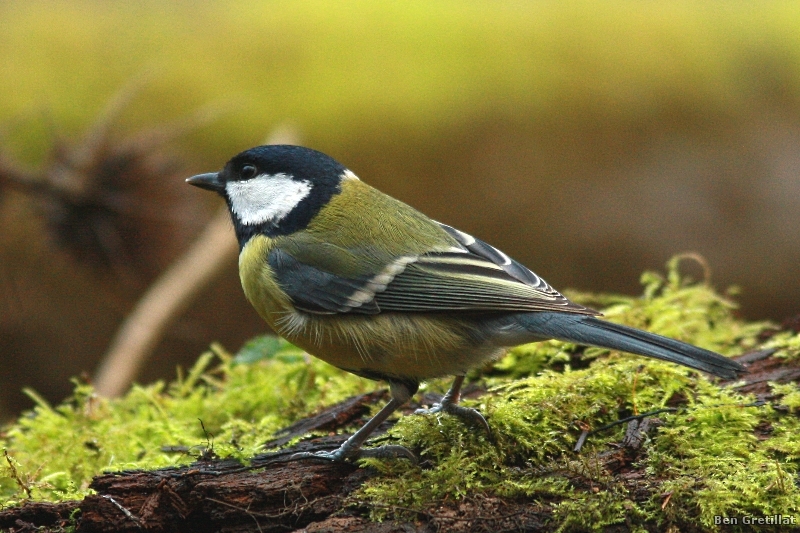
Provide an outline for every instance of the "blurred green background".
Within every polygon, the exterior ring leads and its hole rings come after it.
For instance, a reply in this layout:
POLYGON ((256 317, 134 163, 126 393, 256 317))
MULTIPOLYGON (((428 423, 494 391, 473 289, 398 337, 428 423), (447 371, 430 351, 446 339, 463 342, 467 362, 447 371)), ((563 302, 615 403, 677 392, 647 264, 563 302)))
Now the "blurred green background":
MULTIPOLYGON (((58 168, 53 146, 79 146, 108 102, 123 88, 137 82, 142 87, 114 122, 107 137, 119 140, 188 116, 206 104, 224 110, 216 121, 150 149, 168 159, 166 179, 152 181, 111 223, 134 228, 128 256, 99 264, 64 246, 74 235, 55 234, 42 219, 41 200, 11 186, 0 191, 0 353, 3 363, 0 414, 7 416, 27 404, 19 389, 30 385, 52 400, 70 391, 69 376, 92 372, 118 325, 156 275, 179 256, 216 207, 205 194, 182 184, 183 176, 217 169, 233 154, 262 142, 274 128, 293 128, 304 144, 332 155, 366 181, 440 220, 483 238, 525 263, 558 288, 638 293, 638 277, 644 269, 659 269, 672 254, 692 249, 708 259, 716 286, 739 285, 744 316, 779 320, 800 311, 800 5, 796 2, 408 2, 83 2, 0 2, 0 155, 31 171, 58 168)), ((214 339, 233 349, 264 328, 243 298, 233 257, 229 268, 169 331, 140 381, 172 375, 175 364, 189 362, 214 339)), ((121 198, 138 187, 135 175, 120 185, 111 177, 105 185, 121 198)))

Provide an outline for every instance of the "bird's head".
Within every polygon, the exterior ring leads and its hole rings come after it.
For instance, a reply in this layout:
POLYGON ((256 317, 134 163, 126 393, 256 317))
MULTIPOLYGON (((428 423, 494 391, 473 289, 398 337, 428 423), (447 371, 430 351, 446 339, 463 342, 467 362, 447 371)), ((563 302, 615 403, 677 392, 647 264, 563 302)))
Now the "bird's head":
POLYGON ((196 175, 187 179, 187 183, 219 193, 227 202, 241 247, 255 234, 264 234, 271 237, 290 234, 305 228, 314 217, 341 189, 341 181, 347 179, 357 179, 354 174, 332 158, 318 151, 298 146, 286 145, 266 145, 247 150, 233 157, 220 172, 196 175))

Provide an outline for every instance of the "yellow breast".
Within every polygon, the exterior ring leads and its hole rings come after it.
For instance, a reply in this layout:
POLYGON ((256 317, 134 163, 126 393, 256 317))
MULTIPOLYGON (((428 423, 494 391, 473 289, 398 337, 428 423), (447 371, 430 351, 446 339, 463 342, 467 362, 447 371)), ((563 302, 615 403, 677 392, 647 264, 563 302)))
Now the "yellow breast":
POLYGON ((240 278, 245 295, 262 318, 274 329, 277 321, 283 316, 292 311, 292 305, 288 297, 280 288, 267 261, 268 255, 275 244, 274 240, 262 235, 256 235, 247 242, 241 251, 239 257, 239 268, 240 278))

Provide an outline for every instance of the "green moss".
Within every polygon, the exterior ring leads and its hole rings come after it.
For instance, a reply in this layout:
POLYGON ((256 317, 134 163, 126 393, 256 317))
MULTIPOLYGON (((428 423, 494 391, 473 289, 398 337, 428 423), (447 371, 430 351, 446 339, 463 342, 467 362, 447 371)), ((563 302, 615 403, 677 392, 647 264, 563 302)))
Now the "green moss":
POLYGON ((774 336, 769 342, 765 343, 763 347, 777 350, 774 356, 785 358, 789 361, 800 359, 800 334, 795 334, 793 335, 789 332, 781 332, 774 336))
POLYGON ((303 355, 301 351, 282 340, 277 344, 269 339, 248 344, 242 352, 250 357, 261 348, 273 347, 254 364, 240 364, 218 346, 202 356, 187 375, 168 385, 160 382, 147 386, 135 386, 124 398, 113 400, 98 398, 89 385, 77 382, 73 396, 55 409, 30 392, 38 405, 2 433, 0 445, 7 452, 16 472, 5 462, 0 468, 0 505, 11 505, 26 497, 53 501, 82 498, 92 477, 104 471, 138 468, 152 468, 190 462, 210 446, 219 456, 232 456, 245 459, 260 451, 260 446, 272 432, 326 404, 334 403, 351 395, 373 389, 373 384, 303 355))
MULTIPOLYGON (((375 518, 401 518, 474 495, 489 495, 522 500, 552 517, 551 528, 562 531, 598 530, 619 524, 634 530, 657 527, 715 529, 714 516, 800 515, 800 492, 797 481, 800 464, 800 388, 795 384, 773 385, 774 405, 753 406, 754 399, 729 387, 721 388, 697 372, 665 362, 556 342, 546 342, 518 348, 483 373, 490 392, 470 404, 484 412, 492 428, 492 436, 465 427, 461 421, 449 415, 403 416, 387 437, 415 450, 422 462, 416 467, 405 461, 364 460, 379 473, 352 496, 353 502, 369 504, 375 518), (623 438, 624 424, 590 435, 579 454, 572 451, 583 430, 598 428, 629 415, 661 408, 679 404, 680 410, 658 415, 664 424, 646 440, 633 468, 637 476, 618 476, 606 470, 600 456, 623 438), (580 350, 592 363, 586 368, 572 368, 569 363, 580 350)), ((272 432, 321 407, 357 393, 372 390, 375 385, 337 370, 274 338, 259 338, 246 345, 235 358, 218 347, 203 355, 193 369, 172 383, 135 387, 119 401, 96 398, 90 386, 77 382, 73 397, 56 408, 37 398, 37 407, 4 431, 0 444, 9 453, 0 478, 0 497, 6 506, 28 498, 54 500, 83 497, 92 476, 107 469, 150 468, 188 462, 210 445, 218 455, 248 459, 272 432)), ((602 306, 608 318, 671 335, 730 355, 755 346, 757 335, 766 325, 744 323, 733 315, 734 304, 704 283, 691 283, 679 274, 680 257, 669 263, 666 275, 645 273, 643 298, 573 295, 585 303, 602 306)), ((789 359, 797 356, 797 336, 777 334, 767 343, 789 359)), ((443 380, 427 386, 445 387, 443 380)))

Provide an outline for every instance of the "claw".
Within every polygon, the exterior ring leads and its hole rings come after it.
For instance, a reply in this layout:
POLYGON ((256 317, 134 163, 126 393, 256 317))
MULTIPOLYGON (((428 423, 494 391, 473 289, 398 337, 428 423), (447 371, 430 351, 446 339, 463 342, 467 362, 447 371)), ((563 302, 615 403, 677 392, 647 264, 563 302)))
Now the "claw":
POLYGON ((443 412, 455 416, 459 418, 468 425, 480 427, 489 435, 491 435, 491 430, 489 424, 481 413, 475 409, 465 407, 449 402, 443 401, 434 405, 429 409, 417 409, 414 414, 433 414, 443 412))
POLYGON ((460 392, 465 378, 462 374, 461 376, 456 376, 451 387, 439 403, 435 404, 429 409, 417 409, 414 414, 430 414, 442 412, 456 416, 469 425, 482 427, 491 439, 491 430, 489 425, 481 413, 474 409, 459 406, 460 392))
POLYGON ((382 459, 397 459, 404 458, 409 460, 412 464, 416 465, 418 462, 417 457, 409 450, 403 446, 395 445, 385 445, 379 447, 359 450, 360 452, 357 459, 372 457, 382 459))
POLYGON ((405 458, 412 462, 412 464, 417 464, 417 458, 411 451, 404 447, 397 445, 385 445, 380 447, 365 449, 347 449, 343 446, 331 452, 322 451, 318 452, 299 452, 290 456, 289 460, 315 459, 323 461, 334 462, 353 462, 359 459, 366 458, 377 458, 382 459, 405 458))
POLYGON ((291 461, 306 459, 316 459, 321 461, 336 462, 346 462, 349 458, 343 453, 341 453, 341 448, 340 448, 332 452, 321 451, 317 452, 299 452, 294 454, 289 457, 290 462, 291 461))
POLYGON ((397 382, 390 382, 391 400, 371 419, 337 449, 331 452, 300 452, 291 456, 289 460, 308 459, 313 459, 336 462, 352 462, 360 458, 372 457, 381 458, 406 458, 416 464, 416 458, 412 452, 400 446, 394 445, 388 445, 370 449, 360 449, 372 432, 403 404, 404 404, 417 389, 419 383, 397 382))

